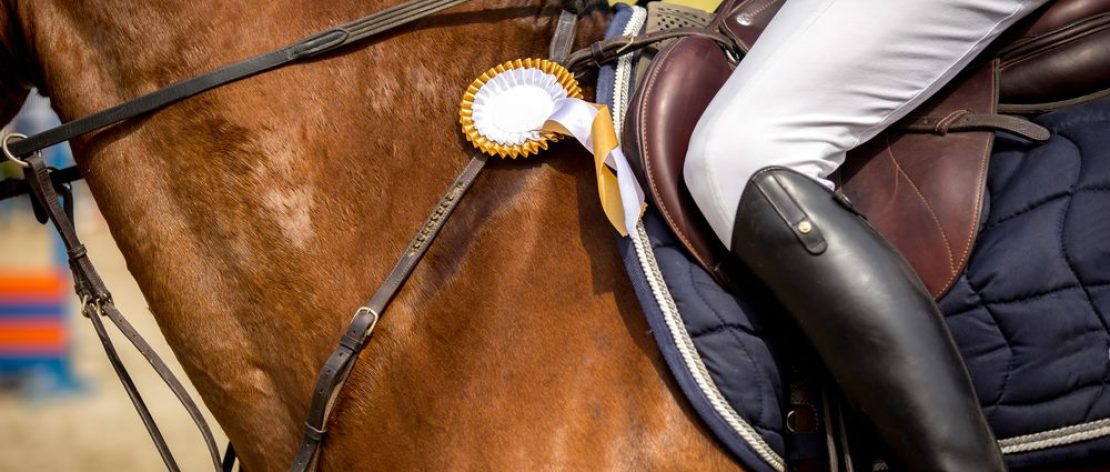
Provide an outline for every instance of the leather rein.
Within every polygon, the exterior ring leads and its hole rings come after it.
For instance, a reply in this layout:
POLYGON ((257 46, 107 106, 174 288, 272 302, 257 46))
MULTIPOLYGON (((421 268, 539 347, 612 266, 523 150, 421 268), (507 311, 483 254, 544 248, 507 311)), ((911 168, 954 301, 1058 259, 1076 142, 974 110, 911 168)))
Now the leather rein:
MULTIPOLYGON (((282 48, 193 77, 123 103, 33 135, 9 134, 0 139, 0 152, 23 168, 24 178, 0 180, 0 201, 29 193, 37 220, 52 223, 63 240, 83 314, 91 320, 108 358, 142 420, 168 470, 180 471, 178 464, 118 354, 100 316, 107 317, 150 364, 181 403, 201 433, 215 470, 232 470, 237 455, 229 443, 222 461, 213 434, 196 404, 166 364, 115 307, 112 296, 91 261, 74 228, 71 182, 83 178, 76 168, 55 169, 46 166, 40 150, 84 134, 146 114, 217 87, 339 49, 354 42, 382 34, 469 0, 411 0, 319 33, 282 48)), ((445 193, 385 279, 366 304, 358 308, 338 344, 318 374, 304 430, 291 470, 298 472, 315 470, 328 422, 339 393, 380 318, 426 252, 461 199, 487 163, 487 156, 476 152, 445 193)), ((725 35, 698 28, 680 28, 628 38, 614 38, 571 54, 579 12, 586 9, 588 0, 569 0, 560 12, 549 48, 549 58, 573 71, 607 62, 625 53, 661 40, 690 35, 709 37, 729 49, 735 46, 725 35)))
MULTIPOLYGON (((93 264, 73 225, 71 182, 83 178, 77 168, 55 169, 46 166, 40 150, 84 134, 149 113, 214 88, 277 68, 296 63, 387 32, 469 0, 411 0, 308 37, 285 47, 208 72, 31 136, 10 134, 0 139, 0 149, 6 158, 23 168, 24 178, 0 180, 0 200, 27 194, 31 197, 36 217, 41 223, 51 222, 63 240, 83 314, 90 319, 109 360, 132 402, 168 470, 176 472, 180 469, 153 417, 121 360, 101 318, 105 315, 147 360, 184 407, 200 432, 215 470, 232 470, 235 460, 234 448, 230 443, 222 460, 210 427, 178 378, 114 305, 112 296, 93 264)), ((487 162, 485 155, 477 154, 471 159, 428 218, 387 277, 365 306, 358 309, 335 351, 319 373, 303 437, 291 470, 298 471, 315 470, 319 449, 338 393, 378 320, 423 256, 449 216, 487 162)), ((568 5, 560 12, 550 54, 557 60, 567 57, 573 44, 578 15, 576 5, 568 5)))

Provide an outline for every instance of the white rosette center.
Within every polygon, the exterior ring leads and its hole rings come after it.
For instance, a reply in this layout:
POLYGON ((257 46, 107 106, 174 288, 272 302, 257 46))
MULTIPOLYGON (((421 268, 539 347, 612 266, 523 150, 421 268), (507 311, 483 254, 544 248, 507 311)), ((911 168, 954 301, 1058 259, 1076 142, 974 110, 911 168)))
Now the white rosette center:
POLYGON ((514 146, 522 144, 529 140, 537 140, 541 139, 539 130, 555 109, 558 101, 567 98, 567 91, 559 84, 556 76, 535 68, 508 69, 489 79, 476 93, 473 104, 473 119, 475 129, 488 140, 504 146, 514 146))

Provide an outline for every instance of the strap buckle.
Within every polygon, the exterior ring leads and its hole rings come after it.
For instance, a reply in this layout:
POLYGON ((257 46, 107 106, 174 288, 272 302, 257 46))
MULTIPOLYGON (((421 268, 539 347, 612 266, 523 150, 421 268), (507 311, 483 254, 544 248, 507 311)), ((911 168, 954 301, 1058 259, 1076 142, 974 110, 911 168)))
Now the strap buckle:
POLYGON ((102 305, 105 301, 85 293, 80 296, 80 302, 82 306, 82 315, 87 318, 91 318, 94 313, 97 316, 106 316, 102 305))
POLYGON ((346 348, 357 355, 361 350, 366 340, 373 332, 379 319, 379 314, 374 310, 366 306, 361 306, 352 317, 351 325, 340 339, 340 345, 346 348), (366 316, 372 317, 367 325, 357 321, 366 316))

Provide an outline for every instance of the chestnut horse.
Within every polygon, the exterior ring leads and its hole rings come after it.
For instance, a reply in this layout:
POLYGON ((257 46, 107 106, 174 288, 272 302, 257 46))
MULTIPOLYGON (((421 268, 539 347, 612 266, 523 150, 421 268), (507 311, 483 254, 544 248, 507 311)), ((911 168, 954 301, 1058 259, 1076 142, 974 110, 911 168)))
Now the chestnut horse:
MULTIPOLYGON (((286 469, 300 437, 315 376, 355 309, 371 294, 471 152, 457 130, 456 107, 465 85, 486 68, 512 58, 544 56, 560 8, 543 0, 487 0, 452 9, 391 34, 315 60, 244 80, 72 142, 74 153, 97 202, 174 353, 239 452, 246 470, 286 469)), ((379 326, 340 397, 322 455, 322 469, 512 470, 731 469, 738 467, 700 425, 669 378, 623 270, 609 228, 597 202, 591 162, 586 154, 564 143, 537 159, 495 162, 480 179, 379 326)), ((266 51, 390 5, 391 0, 311 2, 286 0, 241 0, 224 2, 103 0, 7 0, 3 8, 2 120, 19 106, 29 83, 48 96, 65 122, 208 70, 266 51)), ((599 39, 606 17, 598 12, 582 18, 579 42, 599 39)))

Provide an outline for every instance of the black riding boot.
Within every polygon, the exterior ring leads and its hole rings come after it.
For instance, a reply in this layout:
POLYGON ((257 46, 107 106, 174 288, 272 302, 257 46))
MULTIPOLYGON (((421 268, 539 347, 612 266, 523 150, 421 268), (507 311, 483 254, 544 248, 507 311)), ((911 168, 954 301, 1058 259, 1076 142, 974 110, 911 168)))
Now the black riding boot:
POLYGON ((867 416, 894 455, 895 468, 917 471, 1006 471, 1001 453, 979 407, 970 378, 938 308, 906 260, 862 218, 834 194, 815 181, 791 170, 771 167, 759 171, 749 182, 739 203, 731 249, 765 284, 803 331, 848 398, 867 416))

